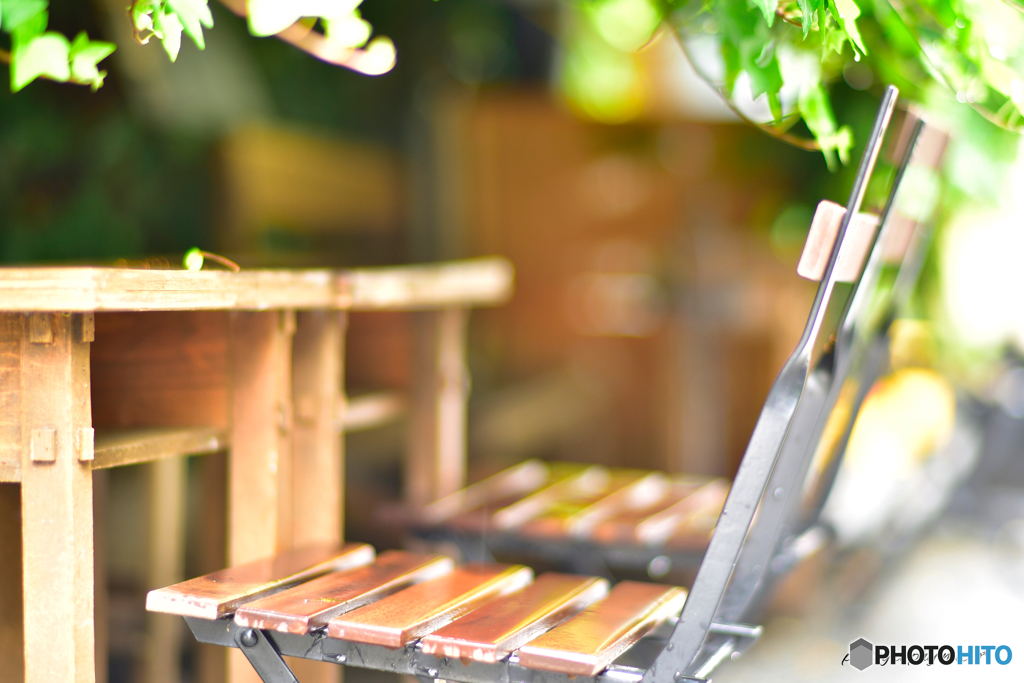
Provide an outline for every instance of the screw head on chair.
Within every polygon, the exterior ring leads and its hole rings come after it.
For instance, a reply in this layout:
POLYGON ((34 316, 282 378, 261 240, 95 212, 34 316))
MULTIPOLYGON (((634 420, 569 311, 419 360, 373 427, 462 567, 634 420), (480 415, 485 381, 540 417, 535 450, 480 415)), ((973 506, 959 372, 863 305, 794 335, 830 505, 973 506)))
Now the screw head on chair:
POLYGON ((246 628, 240 635, 240 643, 244 646, 250 648, 255 646, 258 641, 258 637, 254 629, 250 628, 246 628))

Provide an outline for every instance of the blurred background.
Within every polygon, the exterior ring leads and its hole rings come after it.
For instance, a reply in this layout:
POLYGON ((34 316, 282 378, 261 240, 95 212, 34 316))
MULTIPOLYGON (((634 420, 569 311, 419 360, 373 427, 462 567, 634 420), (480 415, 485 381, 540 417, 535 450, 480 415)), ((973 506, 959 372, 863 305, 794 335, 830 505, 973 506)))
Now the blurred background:
MULTIPOLYGON (((550 0, 411 0, 365 3, 362 15, 399 48, 395 69, 373 78, 318 61, 279 39, 250 37, 244 21, 215 2, 205 53, 186 40, 174 65, 157 46, 133 45, 119 2, 53 3, 49 25, 71 36, 80 29, 119 44, 100 91, 39 80, 15 95, 0 87, 0 263, 99 263, 143 267, 175 266, 192 246, 226 255, 245 268, 385 265, 500 254, 516 266, 516 294, 506 306, 473 312, 470 324, 469 480, 474 481, 531 457, 730 477, 734 474, 771 383, 802 332, 815 287, 794 273, 814 208, 822 197, 845 203, 856 161, 830 172, 822 155, 792 147, 743 123, 695 73, 673 34, 661 30, 640 51, 615 50, 572 9, 550 0)), ((876 416, 852 442, 831 510, 841 544, 794 575, 774 601, 766 636, 744 659, 724 665, 717 680, 832 680, 849 641, 867 632, 897 642, 997 641, 1024 648, 1007 621, 1024 603, 1024 310, 1022 306, 1024 166, 1016 163, 1017 139, 966 108, 942 121, 954 133, 941 171, 911 181, 910 199, 937 229, 907 315, 893 330, 893 362, 861 416, 876 416)), ((145 554, 146 477, 137 466, 96 473, 106 478, 105 550, 109 583, 109 681, 143 681, 145 554)), ((400 498, 405 421, 399 404, 376 429, 347 434, 346 538, 396 548, 403 538, 377 511, 400 498)), ((347 391, 404 389, 410 383, 410 319, 401 313, 353 313, 350 319, 346 364, 347 391)), ((833 106, 854 132, 856 160, 875 115, 882 86, 852 60, 832 89, 833 106)), ((211 570, 197 564, 202 511, 191 510, 187 576, 211 570)), ((185 680, 199 680, 192 643, 182 657, 185 680)), ((191 463, 192 487, 202 487, 204 463, 191 463)), ((869 189, 869 204, 885 198, 881 187, 869 189)))

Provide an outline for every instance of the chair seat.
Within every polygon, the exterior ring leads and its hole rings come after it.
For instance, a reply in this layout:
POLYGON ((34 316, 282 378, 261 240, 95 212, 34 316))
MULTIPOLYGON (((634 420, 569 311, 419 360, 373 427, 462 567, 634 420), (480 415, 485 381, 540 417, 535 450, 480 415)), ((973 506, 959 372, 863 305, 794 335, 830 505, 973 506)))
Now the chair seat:
POLYGON ((606 579, 548 572, 537 577, 528 566, 473 562, 457 567, 449 557, 390 550, 376 557, 371 546, 351 543, 339 549, 305 548, 149 592, 147 610, 186 616, 191 620, 229 622, 227 630, 258 629, 267 634, 287 634, 389 648, 399 657, 412 652, 469 663, 492 664, 509 660, 515 653, 519 666, 577 676, 595 676, 656 627, 679 614, 687 593, 683 588, 629 581, 621 582, 609 591, 606 579), (307 566, 296 566, 305 557, 307 566))

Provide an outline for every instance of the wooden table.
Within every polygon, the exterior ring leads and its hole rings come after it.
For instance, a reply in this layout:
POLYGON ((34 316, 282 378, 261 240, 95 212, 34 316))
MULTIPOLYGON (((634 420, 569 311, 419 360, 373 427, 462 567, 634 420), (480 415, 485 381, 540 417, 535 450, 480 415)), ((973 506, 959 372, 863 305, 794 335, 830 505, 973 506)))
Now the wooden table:
MULTIPOLYGON (((342 540, 343 470, 341 427, 358 428, 346 415, 342 365, 347 310, 416 310, 415 377, 409 404, 414 446, 407 463, 408 498, 428 502, 463 485, 466 381, 464 335, 467 307, 499 303, 511 294, 512 267, 500 258, 437 265, 341 271, 187 271, 65 267, 0 268, 0 482, 21 485, 0 487, 0 679, 35 683, 104 681, 105 651, 95 630, 93 470, 150 461, 154 480, 149 551, 150 581, 157 586, 174 582, 182 560, 184 459, 178 456, 229 450, 227 492, 227 559, 232 566, 310 542, 342 540)), ((176 651, 151 633, 147 665, 150 680, 171 679, 176 651)), ((371 396, 367 406, 352 406, 352 417, 373 420, 396 403, 391 397, 371 396)), ((230 676, 237 681, 252 675, 245 661, 230 676)))

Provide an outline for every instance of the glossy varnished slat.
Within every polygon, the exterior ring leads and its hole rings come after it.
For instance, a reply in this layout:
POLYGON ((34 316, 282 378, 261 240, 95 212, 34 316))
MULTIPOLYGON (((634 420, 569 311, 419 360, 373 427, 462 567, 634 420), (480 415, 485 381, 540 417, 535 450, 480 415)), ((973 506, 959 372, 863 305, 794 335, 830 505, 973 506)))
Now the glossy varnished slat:
POLYGON ((422 646, 425 653, 439 656, 493 663, 500 660, 516 649, 607 594, 609 585, 604 579, 553 573, 546 573, 538 578, 534 583, 515 593, 492 601, 422 639, 422 646))
POLYGON ((563 498, 554 501, 545 514, 520 526, 518 531, 525 536, 557 538, 569 535, 584 536, 600 521, 641 501, 661 498, 668 492, 669 484, 664 475, 643 470, 611 470, 606 486, 589 490, 571 491, 563 498))
POLYGON ((413 640, 436 630, 494 598, 516 591, 532 581, 533 571, 521 565, 471 564, 459 568, 444 576, 411 587, 369 605, 334 618, 328 624, 328 635, 335 638, 390 647, 400 647, 413 640))
POLYGON ((668 493, 658 498, 653 498, 624 510, 601 521, 589 531, 588 537, 599 543, 610 545, 621 544, 632 545, 637 542, 636 530, 637 526, 652 516, 662 512, 685 500, 709 482, 709 478, 692 476, 678 478, 672 481, 668 493))
POLYGON ((551 468, 542 461, 531 459, 440 499, 426 506, 422 511, 423 520, 434 524, 443 522, 462 514, 504 501, 512 502, 535 491, 546 483, 551 475, 551 468))
POLYGON ((649 545, 660 545, 667 544, 677 546, 706 545, 722 508, 730 486, 726 479, 714 479, 680 502, 644 520, 637 525, 636 536, 638 542, 649 545))
POLYGON ((336 572, 317 578, 276 594, 247 603, 237 610, 234 617, 235 622, 242 626, 304 635, 314 628, 325 626, 332 617, 358 608, 389 595, 410 585, 442 576, 453 569, 455 563, 448 557, 392 550, 381 554, 373 564, 341 572, 336 572))
POLYGON ((665 619, 678 614, 686 598, 686 591, 682 588, 628 581, 624 581, 615 586, 606 598, 592 605, 575 616, 519 649, 519 663, 525 667, 559 672, 574 676, 592 676, 604 669, 645 634, 665 619))
POLYGON ((273 557, 222 570, 161 589, 150 591, 147 597, 146 610, 207 619, 216 619, 231 613, 241 604, 253 600, 331 571, 338 571, 368 564, 374 560, 375 550, 367 544, 346 544, 340 548, 328 546, 309 546, 285 552, 273 557))
MULTIPOLYGON (((475 496, 477 500, 442 518, 446 527, 467 531, 478 532, 493 528, 508 529, 543 513, 554 499, 576 488, 592 488, 605 485, 607 478, 607 469, 571 463, 547 463, 543 465, 546 476, 540 482, 531 482, 531 486, 490 487, 489 496, 481 496, 479 488, 475 496)), ((491 480, 504 480, 506 474, 519 468, 511 468, 475 486, 479 487, 491 480)), ((452 495, 436 502, 443 506, 450 505, 452 495)), ((433 510, 433 506, 429 506, 428 513, 433 510)), ((429 516, 423 521, 432 521, 429 516)))
POLYGON ((545 487, 519 500, 496 511, 490 521, 493 526, 499 529, 509 529, 517 527, 546 514, 561 501, 582 497, 598 495, 607 490, 612 476, 607 469, 599 466, 584 467, 577 465, 557 463, 552 465, 551 476, 545 487))

